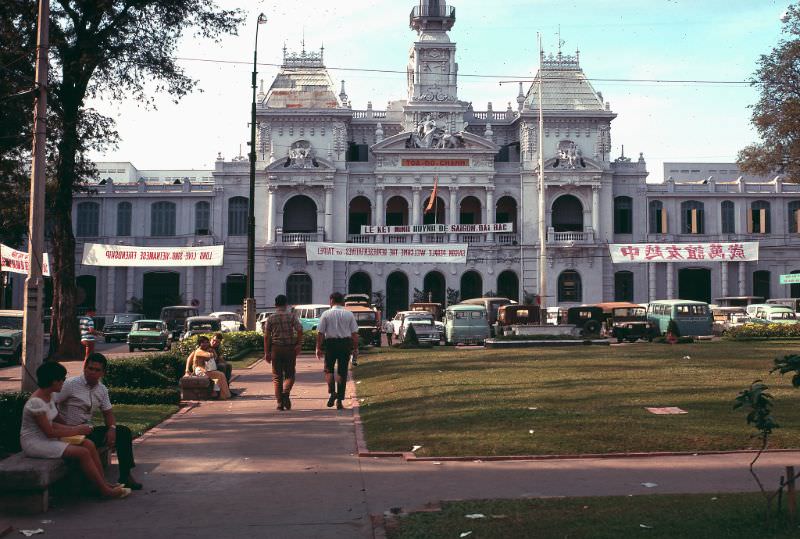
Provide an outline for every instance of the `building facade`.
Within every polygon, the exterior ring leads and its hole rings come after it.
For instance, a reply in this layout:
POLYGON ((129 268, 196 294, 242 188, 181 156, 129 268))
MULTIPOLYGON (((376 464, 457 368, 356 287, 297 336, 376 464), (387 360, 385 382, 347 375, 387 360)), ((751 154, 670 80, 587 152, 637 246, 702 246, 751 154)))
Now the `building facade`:
MULTIPOLYGON (((571 305, 613 300, 647 301, 668 298, 705 299, 754 293, 777 297, 800 292, 777 286, 777 275, 798 270, 800 187, 777 179, 742 178, 734 165, 666 164, 664 184, 648 184, 645 159, 610 158, 612 123, 616 115, 583 74, 578 54, 546 56, 532 86, 520 89, 506 106, 478 111, 459 95, 456 47, 447 34, 456 21, 455 9, 435 0, 422 0, 411 12, 410 23, 417 36, 410 49, 405 97, 379 109, 352 110, 344 85, 336 87, 325 67, 322 52, 284 53, 283 67, 268 89, 259 91, 257 108, 256 243, 255 297, 259 306, 269 305, 277 293, 286 293, 293 304, 326 302, 331 290, 382 294, 388 315, 422 299, 445 303, 492 293, 523 301, 538 293, 539 222, 539 101, 545 114, 541 148, 544 153, 547 305, 571 305), (307 261, 304 244, 311 241, 400 244, 469 244, 467 265, 307 261), (734 241, 760 241, 760 262, 612 264, 607 244, 734 241), (363 235, 361 225, 413 225, 430 223, 469 224, 513 223, 512 232, 471 234, 363 235), (426 213, 435 182, 438 196, 426 213)), ((129 163, 101 163, 96 194, 76 196, 74 212, 79 264, 83 242, 162 246, 225 244, 224 266, 211 268, 109 268, 77 266, 84 307, 92 304, 101 312, 126 311, 129 298, 142 298, 149 315, 164 303, 196 301, 204 312, 241 307, 246 264, 249 161, 241 157, 228 160, 218 157, 213 171, 138 171, 129 163)))

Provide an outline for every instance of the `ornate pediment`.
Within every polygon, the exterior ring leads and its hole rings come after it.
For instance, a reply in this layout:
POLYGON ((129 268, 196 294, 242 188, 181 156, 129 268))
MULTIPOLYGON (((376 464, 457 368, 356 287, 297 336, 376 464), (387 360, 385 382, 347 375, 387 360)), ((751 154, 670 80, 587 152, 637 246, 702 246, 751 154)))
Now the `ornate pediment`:
POLYGON ((419 139, 419 131, 406 131, 387 138, 370 147, 371 151, 376 154, 401 152, 405 154, 417 153, 429 156, 445 156, 469 153, 489 153, 493 155, 500 151, 500 147, 492 141, 468 132, 461 132, 453 134, 445 133, 449 138, 440 138, 445 143, 429 145, 433 138, 419 139), (418 142, 423 142, 419 146, 418 142))
POLYGON ((580 157, 571 161, 565 158, 561 155, 545 160, 544 165, 545 173, 550 175, 554 172, 562 171, 566 173, 580 174, 581 173, 590 173, 595 174, 604 171, 599 162, 586 157, 580 157))
POLYGON ((326 159, 315 157, 308 159, 303 163, 303 166, 299 166, 293 161, 291 157, 287 156, 276 160, 267 166, 266 170, 271 173, 280 173, 295 174, 299 172, 306 174, 324 173, 327 174, 336 170, 334 164, 326 159))

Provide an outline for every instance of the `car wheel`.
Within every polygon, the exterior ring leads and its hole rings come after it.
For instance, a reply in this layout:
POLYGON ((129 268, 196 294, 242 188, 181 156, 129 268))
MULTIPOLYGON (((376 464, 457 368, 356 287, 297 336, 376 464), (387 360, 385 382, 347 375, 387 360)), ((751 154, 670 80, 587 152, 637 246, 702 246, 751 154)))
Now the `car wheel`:
POLYGON ((133 346, 129 346, 129 352, 132 353, 135 351, 135 347, 133 346))

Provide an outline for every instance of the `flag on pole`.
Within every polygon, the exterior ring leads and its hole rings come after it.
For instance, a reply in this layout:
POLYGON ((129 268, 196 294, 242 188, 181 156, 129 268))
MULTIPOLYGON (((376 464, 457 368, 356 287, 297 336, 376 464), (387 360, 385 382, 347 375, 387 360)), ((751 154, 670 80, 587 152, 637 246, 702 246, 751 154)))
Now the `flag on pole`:
POLYGON ((428 204, 423 213, 427 213, 434 209, 434 205, 437 197, 438 187, 438 176, 436 176, 434 180, 434 184, 432 192, 430 196, 428 204))

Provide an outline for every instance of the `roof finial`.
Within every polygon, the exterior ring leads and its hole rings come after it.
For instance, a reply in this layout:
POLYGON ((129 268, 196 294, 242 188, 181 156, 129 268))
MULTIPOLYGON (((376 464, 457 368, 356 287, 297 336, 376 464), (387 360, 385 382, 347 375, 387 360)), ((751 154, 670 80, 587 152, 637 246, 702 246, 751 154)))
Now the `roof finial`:
POLYGON ((305 49, 305 28, 303 25, 302 30, 302 42, 301 40, 302 48, 302 54, 304 57, 306 52, 305 49))
POLYGON ((560 24, 558 26, 558 31, 557 35, 558 39, 558 58, 560 59, 562 55, 561 50, 562 46, 566 43, 565 42, 561 37, 561 33, 560 24))

